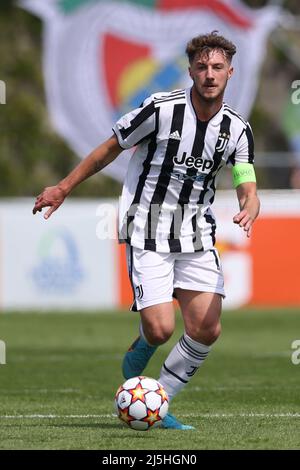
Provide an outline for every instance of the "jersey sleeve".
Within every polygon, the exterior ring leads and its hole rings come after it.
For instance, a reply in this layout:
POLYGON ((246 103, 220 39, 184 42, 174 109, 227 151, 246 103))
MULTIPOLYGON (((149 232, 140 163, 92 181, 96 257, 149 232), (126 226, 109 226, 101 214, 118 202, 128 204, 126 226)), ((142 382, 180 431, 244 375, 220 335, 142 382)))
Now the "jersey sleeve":
POLYGON ((141 107, 134 110, 126 114, 119 119, 114 126, 113 130, 118 140, 120 146, 125 149, 128 149, 136 145, 146 139, 150 137, 150 135, 154 133, 156 129, 156 112, 153 99, 150 97, 145 100, 141 107))
POLYGON ((235 149, 231 156, 229 157, 229 161, 233 166, 238 163, 247 163, 254 164, 254 142, 252 130, 249 123, 246 123, 246 127, 243 130, 239 138, 235 149))

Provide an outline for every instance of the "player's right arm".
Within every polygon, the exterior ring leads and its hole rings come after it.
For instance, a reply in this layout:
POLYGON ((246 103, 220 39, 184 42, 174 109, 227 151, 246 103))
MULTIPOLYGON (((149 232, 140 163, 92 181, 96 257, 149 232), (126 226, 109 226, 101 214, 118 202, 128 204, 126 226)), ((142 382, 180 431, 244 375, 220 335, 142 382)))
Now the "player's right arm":
POLYGON ((89 177, 101 170, 115 159, 124 149, 119 144, 115 134, 107 140, 95 149, 71 171, 67 177, 62 180, 55 186, 45 188, 39 196, 37 196, 33 211, 34 215, 37 211, 41 212, 44 207, 50 207, 43 217, 47 220, 54 211, 58 209, 73 189, 89 177))

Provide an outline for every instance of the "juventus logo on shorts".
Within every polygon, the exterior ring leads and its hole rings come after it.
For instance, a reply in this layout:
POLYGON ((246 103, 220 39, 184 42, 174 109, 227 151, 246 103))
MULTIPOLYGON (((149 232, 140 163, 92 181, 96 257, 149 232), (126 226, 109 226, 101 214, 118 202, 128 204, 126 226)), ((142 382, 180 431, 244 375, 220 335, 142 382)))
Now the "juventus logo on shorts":
POLYGON ((144 294, 142 284, 138 285, 136 288, 135 286, 136 294, 136 298, 141 299, 142 299, 144 294))
POLYGON ((225 132, 220 132, 219 135, 216 147, 216 150, 219 152, 224 152, 225 149, 229 141, 230 135, 225 132))

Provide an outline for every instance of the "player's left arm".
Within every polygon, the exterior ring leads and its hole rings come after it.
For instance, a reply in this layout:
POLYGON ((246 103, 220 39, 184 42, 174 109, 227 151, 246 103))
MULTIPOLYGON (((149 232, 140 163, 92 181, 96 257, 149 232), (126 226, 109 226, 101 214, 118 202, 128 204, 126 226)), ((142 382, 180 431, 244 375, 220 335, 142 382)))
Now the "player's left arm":
POLYGON ((253 162, 254 162, 254 142, 252 130, 250 124, 247 122, 238 140, 232 161, 233 166, 232 170, 233 184, 236 191, 240 209, 239 213, 234 216, 233 221, 246 231, 247 237, 250 237, 253 224, 259 213, 260 203, 257 193, 256 178, 253 162))
POLYGON ((251 232, 253 224, 259 213, 260 206, 260 202, 257 193, 257 188, 255 182, 245 182, 240 184, 236 187, 236 191, 240 209, 239 213, 233 217, 233 222, 237 224, 242 228, 243 228, 247 235, 247 237, 250 237, 251 232))

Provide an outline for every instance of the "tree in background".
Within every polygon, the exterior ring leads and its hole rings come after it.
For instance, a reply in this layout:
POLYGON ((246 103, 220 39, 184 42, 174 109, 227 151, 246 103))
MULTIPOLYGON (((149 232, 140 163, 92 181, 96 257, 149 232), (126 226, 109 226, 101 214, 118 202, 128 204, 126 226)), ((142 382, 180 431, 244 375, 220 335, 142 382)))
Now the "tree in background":
MULTIPOLYGON (((1 60, 0 79, 5 81, 7 86, 7 104, 0 107, 0 171, 1 177, 0 196, 31 196, 38 193, 41 187, 54 184, 76 165, 78 158, 54 131, 49 121, 45 96, 42 67, 42 24, 39 19, 16 7, 12 0, 0 1, 0 27, 1 35, 0 48, 1 60)), ((290 62, 280 48, 270 41, 267 59, 262 70, 262 78, 256 102, 250 119, 256 138, 256 151, 289 151, 289 145, 282 126, 282 119, 279 110, 283 109, 290 91, 291 82, 299 71, 296 66, 290 62)), ((120 194, 120 184, 105 175, 101 174, 93 177, 75 191, 74 195, 85 196, 112 197, 120 194)), ((264 187, 287 187, 289 183, 289 171, 280 169, 276 171, 259 170, 259 174, 264 183, 264 187)), ((293 13, 299 14, 300 6, 296 0, 280 2, 293 13)), ((269 2, 256 0, 249 0, 244 2, 254 7, 262 6, 269 2)), ((298 46, 297 38, 292 34, 285 36, 298 46)))

